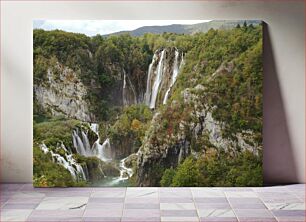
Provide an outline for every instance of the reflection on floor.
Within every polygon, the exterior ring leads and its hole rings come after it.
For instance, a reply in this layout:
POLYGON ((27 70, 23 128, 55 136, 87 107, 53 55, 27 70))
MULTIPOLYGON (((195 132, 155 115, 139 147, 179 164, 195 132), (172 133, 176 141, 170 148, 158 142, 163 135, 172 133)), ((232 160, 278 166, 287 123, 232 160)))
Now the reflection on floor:
POLYGON ((228 222, 241 221, 259 221, 266 222, 279 221, 284 222, 305 221, 305 185, 301 184, 297 185, 256 188, 34 188, 29 184, 1 184, 1 221, 109 221, 113 222, 118 221, 182 221, 186 222, 201 221, 224 221, 228 222))

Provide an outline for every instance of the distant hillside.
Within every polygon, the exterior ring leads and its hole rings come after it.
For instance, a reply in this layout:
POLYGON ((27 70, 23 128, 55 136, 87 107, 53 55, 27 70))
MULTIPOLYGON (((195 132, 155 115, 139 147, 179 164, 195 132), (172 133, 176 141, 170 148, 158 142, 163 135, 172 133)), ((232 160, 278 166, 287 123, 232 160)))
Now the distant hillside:
POLYGON ((104 36, 115 35, 119 35, 128 33, 133 36, 140 36, 145 34, 146 33, 161 34, 165 32, 167 32, 179 34, 192 34, 200 32, 207 32, 210 28, 217 29, 229 29, 237 26, 238 24, 242 26, 245 21, 248 25, 250 24, 257 25, 261 23, 261 21, 259 20, 215 20, 213 21, 207 22, 190 25, 175 24, 163 26, 144 26, 131 31, 122 31, 109 34, 108 34, 104 36))

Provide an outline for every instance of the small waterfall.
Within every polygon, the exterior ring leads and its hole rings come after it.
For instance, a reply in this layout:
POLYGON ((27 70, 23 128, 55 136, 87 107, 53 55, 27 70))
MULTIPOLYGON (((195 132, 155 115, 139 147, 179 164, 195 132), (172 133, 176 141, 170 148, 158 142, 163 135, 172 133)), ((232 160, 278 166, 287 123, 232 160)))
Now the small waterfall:
POLYGON ((123 74, 123 86, 122 93, 123 105, 126 106, 132 104, 137 104, 137 96, 135 88, 131 81, 129 77, 126 73, 124 69, 122 70, 123 74))
POLYGON ((112 186, 117 184, 121 182, 122 181, 128 180, 133 174, 133 172, 132 168, 129 168, 125 166, 125 160, 129 157, 127 157, 125 158, 121 160, 120 160, 119 164, 120 176, 111 181, 111 182, 106 185, 111 186, 112 186))
POLYGON ((78 153, 82 155, 86 156, 86 152, 84 144, 82 140, 79 136, 78 134, 78 130, 73 130, 72 139, 73 137, 73 144, 77 152, 78 153))
POLYGON ((152 94, 150 100, 149 108, 154 109, 156 104, 156 101, 159 89, 160 84, 162 80, 163 72, 163 63, 165 51, 165 49, 163 49, 163 50, 160 57, 157 70, 157 74, 152 88, 152 94))
POLYGON ((92 144, 94 145, 90 146, 90 143, 87 135, 88 134, 81 130, 80 134, 82 135, 80 138, 79 134, 79 130, 77 129, 73 131, 73 136, 72 134, 74 147, 76 148, 77 153, 87 157, 94 156, 98 157, 100 159, 105 162, 108 162, 112 160, 111 155, 111 149, 110 142, 108 138, 104 141, 102 145, 100 143, 99 129, 99 125, 95 123, 91 123, 90 125, 90 129, 97 135, 97 140, 92 144))
POLYGON ((121 160, 119 165, 120 171, 120 180, 126 180, 132 176, 133 175, 133 171, 132 168, 129 168, 125 166, 125 160, 128 158, 125 158, 121 160))
POLYGON ((123 100, 123 104, 125 107, 128 103, 127 97, 126 94, 127 94, 126 90, 127 92, 126 87, 126 74, 124 70, 123 71, 123 85, 122 94, 123 100))
POLYGON ((96 123, 91 123, 90 125, 90 129, 95 133, 98 135, 99 125, 96 123))
POLYGON ((165 94, 163 102, 163 104, 166 104, 168 97, 169 93, 177 78, 179 70, 179 66, 178 61, 179 53, 176 49, 175 54, 175 56, 173 68, 173 74, 172 72, 171 82, 169 87, 165 94))
POLYGON ((90 153, 90 143, 88 138, 86 134, 82 131, 81 130, 82 137, 83 145, 85 149, 86 154, 89 150, 90 153))
POLYGON ((59 154, 55 153, 51 150, 44 144, 44 143, 40 145, 41 150, 46 154, 49 152, 51 154, 53 162, 55 162, 61 165, 68 170, 74 179, 75 180, 80 180, 78 179, 86 180, 86 178, 87 178, 81 165, 77 163, 76 164, 75 158, 74 160, 71 152, 70 154, 62 142, 60 149, 61 148, 62 148, 66 151, 65 156, 65 158, 59 154), (81 178, 79 177, 80 175, 81 177, 81 178))
POLYGON ((101 160, 102 160, 106 162, 108 162, 112 160, 111 155, 111 147, 109 138, 108 137, 98 149, 98 154, 101 160))

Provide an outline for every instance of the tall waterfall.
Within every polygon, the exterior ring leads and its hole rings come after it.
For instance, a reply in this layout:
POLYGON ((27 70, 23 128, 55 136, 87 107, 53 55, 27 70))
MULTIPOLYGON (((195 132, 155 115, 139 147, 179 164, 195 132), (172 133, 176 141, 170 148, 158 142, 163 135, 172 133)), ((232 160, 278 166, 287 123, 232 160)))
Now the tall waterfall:
MULTIPOLYGON (((171 82, 169 87, 165 94, 163 102, 163 104, 166 104, 169 94, 169 93, 177 78, 179 72, 179 68, 180 68, 178 60, 179 54, 179 53, 176 49, 175 54, 175 56, 173 68, 173 73, 171 78, 171 82)), ((180 64, 182 64, 183 58, 183 54, 182 56, 182 60, 180 64)))
POLYGON ((153 74, 152 72, 152 68, 157 59, 157 53, 154 53, 152 61, 150 65, 149 65, 147 77, 146 91, 145 96, 145 104, 150 104, 151 94, 151 79, 153 74))
POLYGON ((129 77, 129 76, 124 69, 122 70, 123 74, 123 80, 122 97, 123 105, 126 106, 132 104, 136 104, 137 102, 137 96, 135 88, 132 82, 129 77))
POLYGON ((147 79, 145 98, 145 103, 153 110, 157 105, 162 103, 166 104, 168 98, 170 93, 171 89, 175 83, 176 80, 179 73, 180 68, 183 63, 183 54, 179 52, 177 48, 172 47, 168 47, 161 50, 157 50, 154 54, 151 64, 149 65, 147 79))
POLYGON ((61 147, 57 147, 65 150, 65 155, 64 157, 59 154, 56 153, 51 150, 44 144, 44 143, 40 145, 41 150, 46 154, 49 153, 51 154, 53 161, 61 165, 69 171, 72 176, 75 180, 86 180, 87 178, 85 172, 86 168, 85 171, 82 166, 76 162, 72 155, 72 153, 68 151, 64 145, 65 144, 61 144, 61 147))
POLYGON ((161 56, 158 65, 157 72, 154 83, 152 88, 152 92, 149 107, 151 108, 155 108, 156 100, 160 84, 162 80, 163 74, 163 61, 165 52, 165 48, 161 53, 161 56))
POLYGON ((87 134, 87 133, 82 130, 77 129, 73 131, 72 136, 73 140, 73 144, 77 152, 82 155, 87 157, 94 156, 98 157, 100 159, 105 162, 111 161, 112 160, 111 155, 111 148, 110 143, 108 137, 101 146, 100 141, 100 139, 98 131, 99 127, 99 125, 95 123, 91 123, 90 125, 90 129, 97 135, 97 139, 91 147, 89 141, 87 134))

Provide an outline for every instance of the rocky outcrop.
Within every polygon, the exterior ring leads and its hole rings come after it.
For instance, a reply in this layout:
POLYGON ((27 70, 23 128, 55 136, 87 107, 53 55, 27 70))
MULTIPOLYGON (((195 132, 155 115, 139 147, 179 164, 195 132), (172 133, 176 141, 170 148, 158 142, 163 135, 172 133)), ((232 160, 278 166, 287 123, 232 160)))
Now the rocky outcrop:
POLYGON ((56 66, 48 68, 47 73, 47 79, 43 83, 38 85, 34 85, 34 95, 37 102, 46 112, 51 113, 52 116, 63 116, 71 118, 75 118, 79 120, 88 122, 93 121, 94 115, 90 113, 89 109, 89 105, 85 99, 87 92, 86 88, 79 78, 77 73, 71 69, 56 62, 56 66))
POLYGON ((102 89, 103 98, 111 105, 116 106, 127 106, 135 104, 142 103, 143 101, 145 91, 146 71, 138 68, 131 69, 122 67, 117 63, 107 65, 107 71, 113 79, 113 83, 106 87, 102 89), (104 96, 107 95, 107 97, 104 96))
MULTIPOLYGON (((174 117, 170 117, 170 122, 177 122, 175 130, 167 124, 163 124, 163 120, 169 118, 165 112, 161 113, 156 113, 152 121, 151 126, 147 133, 142 146, 138 151, 137 170, 137 182, 139 186, 158 186, 164 169, 173 167, 174 168, 185 159, 188 155, 192 154, 196 156, 199 154, 205 154, 206 149, 214 148, 217 151, 224 151, 232 155, 235 155, 242 151, 248 150, 256 155, 262 148, 261 144, 257 144, 254 133, 250 130, 237 132, 233 132, 232 135, 224 135, 224 129, 227 123, 219 122, 213 118, 213 110, 218 107, 209 107, 205 101, 205 87, 199 84, 193 88, 187 88, 181 92, 181 101, 173 101, 166 109, 174 111, 184 108, 181 112, 177 114, 170 112, 174 117)), ((219 69, 216 75, 228 73, 232 70, 228 65, 223 65, 223 69, 219 69)))
POLYGON ((116 138, 118 139, 112 138, 111 142, 112 141, 111 145, 112 147, 112 157, 115 159, 121 159, 128 156, 129 155, 133 152, 134 142, 135 139, 132 135, 131 137, 127 136, 123 136, 120 138, 116 138))

